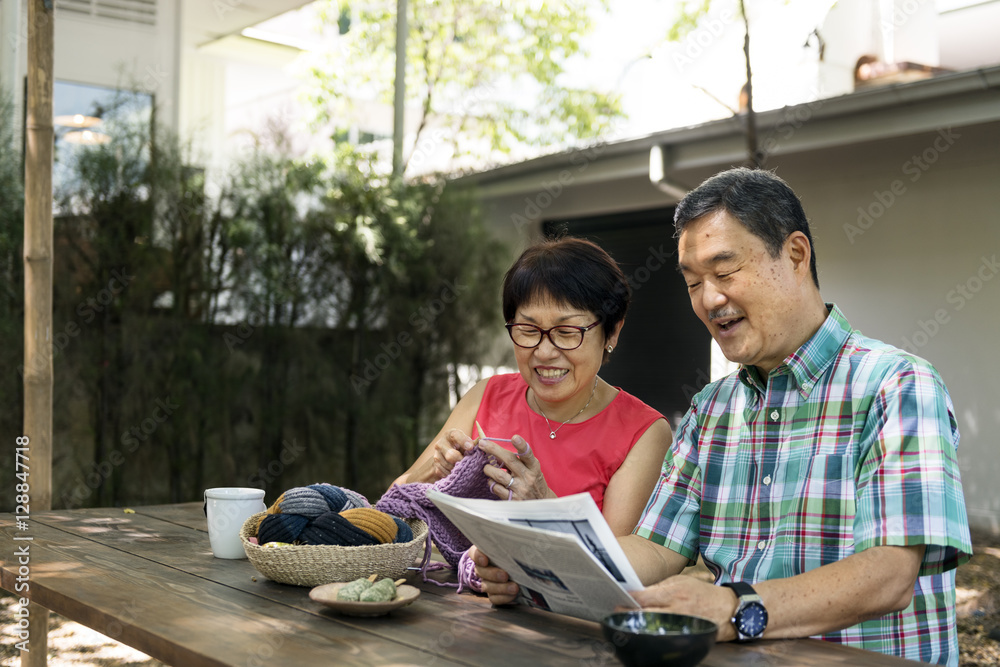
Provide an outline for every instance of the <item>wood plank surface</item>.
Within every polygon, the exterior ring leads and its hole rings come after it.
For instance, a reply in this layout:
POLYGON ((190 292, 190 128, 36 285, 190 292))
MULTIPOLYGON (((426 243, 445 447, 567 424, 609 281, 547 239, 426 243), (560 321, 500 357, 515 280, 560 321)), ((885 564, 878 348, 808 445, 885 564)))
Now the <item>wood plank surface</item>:
MULTIPOLYGON (((66 541, 62 532, 36 523, 32 527, 30 595, 31 600, 169 664, 186 667, 267 664, 290 665, 324 664, 334 655, 338 665, 422 664, 459 665, 445 655, 424 653, 417 648, 260 598, 93 542, 66 541)), ((8 589, 13 588, 6 557, 1 582, 8 589)), ((0 528, 0 540, 10 541, 10 527, 0 528)), ((403 608, 400 617, 415 613, 403 608)))
POLYGON ((152 519, 140 510, 134 516, 112 508, 36 515, 35 520, 82 539, 90 539, 132 555, 306 612, 336 619, 340 624, 413 646, 448 651, 448 655, 457 660, 479 660, 482 653, 529 661, 541 659, 553 665, 563 660, 577 661, 594 655, 594 644, 602 640, 598 624, 528 609, 494 609, 485 598, 469 595, 456 596, 453 588, 441 588, 421 582, 418 575, 411 576, 411 583, 423 588, 423 596, 405 610, 420 610, 419 623, 402 615, 402 610, 385 617, 363 619, 337 615, 308 598, 308 589, 275 583, 258 574, 247 560, 225 560, 212 557, 206 533, 182 527, 183 521, 167 523, 152 519), (515 629, 521 638, 515 646, 511 645, 510 634, 515 629), (455 641, 458 635, 469 635, 470 641, 455 641), (507 619, 498 627, 497 614, 507 619))
MULTIPOLYGON (((225 560, 212 557, 201 502, 136 508, 133 515, 114 507, 41 513, 31 516, 31 590, 34 601, 175 666, 344 664, 349 665, 563 665, 590 666, 618 664, 611 644, 603 639, 599 624, 522 607, 495 608, 484 598, 424 583, 416 573, 410 579, 423 593, 413 604, 376 619, 341 616, 308 598, 308 588, 277 584, 260 575, 247 560, 225 560)), ((702 664, 711 667, 764 664, 775 667, 798 665, 868 665, 890 667, 914 663, 867 651, 807 639, 716 645, 702 664)), ((7 515, 0 519, 0 557, 3 561, 0 584, 9 590, 14 588, 13 518, 7 515)), ((453 580, 453 572, 437 573, 432 577, 453 580)))

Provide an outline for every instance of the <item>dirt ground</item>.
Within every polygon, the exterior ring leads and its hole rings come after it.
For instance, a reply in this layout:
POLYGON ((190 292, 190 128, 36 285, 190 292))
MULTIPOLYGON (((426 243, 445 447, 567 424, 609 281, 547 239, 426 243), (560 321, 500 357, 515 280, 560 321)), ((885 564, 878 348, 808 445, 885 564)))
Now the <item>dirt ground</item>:
POLYGON ((1000 664, 1000 535, 989 535, 973 533, 974 554, 970 562, 958 568, 956 575, 958 628, 962 667, 995 667, 1000 664))
MULTIPOLYGON (((1000 535, 973 534, 974 554, 972 560, 957 570, 957 606, 961 667, 995 667, 1000 664, 1000 535)), ((83 626, 53 614, 50 619, 48 651, 50 667, 162 667, 162 663, 83 626)), ((19 653, 16 649, 15 598, 5 592, 0 599, 0 667, 13 667, 20 664, 19 653)))

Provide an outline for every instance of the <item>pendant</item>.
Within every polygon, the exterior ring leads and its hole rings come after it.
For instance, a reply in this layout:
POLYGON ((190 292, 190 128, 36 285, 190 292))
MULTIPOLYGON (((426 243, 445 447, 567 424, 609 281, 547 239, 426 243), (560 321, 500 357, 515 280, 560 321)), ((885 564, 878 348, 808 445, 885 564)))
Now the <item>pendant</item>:
POLYGON ((555 432, 550 432, 550 439, 555 439, 556 437, 556 436, 555 432))

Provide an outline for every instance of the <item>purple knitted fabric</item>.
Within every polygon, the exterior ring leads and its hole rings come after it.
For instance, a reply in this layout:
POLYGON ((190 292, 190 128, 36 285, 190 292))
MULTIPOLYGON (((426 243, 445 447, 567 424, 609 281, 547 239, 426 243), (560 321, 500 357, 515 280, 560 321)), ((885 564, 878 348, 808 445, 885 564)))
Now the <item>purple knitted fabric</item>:
POLYGON ((455 569, 462 555, 472 544, 444 515, 427 497, 427 491, 431 488, 454 497, 498 500, 489 489, 489 479, 483 472, 483 467, 490 462, 490 457, 476 446, 458 462, 448 476, 432 484, 415 482, 394 485, 375 503, 375 509, 404 518, 419 518, 428 524, 429 534, 448 563, 455 569))

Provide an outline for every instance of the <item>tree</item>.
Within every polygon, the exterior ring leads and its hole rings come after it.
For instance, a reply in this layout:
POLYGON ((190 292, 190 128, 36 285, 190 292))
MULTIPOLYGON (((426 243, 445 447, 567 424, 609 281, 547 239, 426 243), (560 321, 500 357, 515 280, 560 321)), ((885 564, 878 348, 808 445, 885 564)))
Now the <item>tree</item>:
MULTIPOLYGON (((23 230, 24 226, 23 165, 20 143, 14 140, 15 115, 14 106, 5 91, 0 91, 0 342, 0 367, 8 370, 0 378, 0 432, 22 434, 23 422, 23 369, 20 374, 13 369, 23 368, 24 290, 23 230)), ((13 457, 6 457, 0 467, 0 471, 10 480, 15 471, 13 457)))
MULTIPOLYGON (((55 386, 56 504, 63 507, 191 500, 214 485, 264 486, 274 496, 289 487, 327 480, 372 495, 381 493, 437 428, 448 405, 448 372, 458 364, 473 364, 500 324, 496 297, 506 251, 490 237, 471 195, 436 182, 393 179, 380 172, 376 158, 342 145, 330 160, 291 158, 279 132, 238 159, 232 172, 207 186, 203 171, 191 167, 179 140, 156 127, 148 115, 126 113, 105 122, 113 141, 64 152, 64 179, 57 200, 53 362, 60 380, 55 386)), ((10 288, 0 293, 0 355, 12 370, 20 364, 22 304, 19 148, 0 134, 0 202, 0 267, 10 288)), ((20 378, 13 372, 0 381, 0 423, 18 431, 20 378)))
MULTIPOLYGON (((415 167, 443 148, 450 148, 453 158, 471 156, 480 162, 519 152, 537 151, 537 147, 565 146, 602 136, 621 115, 617 95, 563 86, 560 80, 567 60, 582 52, 581 39, 592 27, 591 8, 563 2, 546 3, 529 0, 491 2, 484 0, 411 0, 408 4, 408 24, 406 87, 408 103, 420 107, 418 130, 404 164, 415 167)), ((395 0, 380 0, 347 6, 326 0, 321 16, 326 26, 340 25, 340 47, 319 56, 308 70, 309 97, 318 121, 340 123, 360 94, 391 105, 393 87, 395 0)), ((606 8, 607 0, 598 0, 593 8, 606 8)))
MULTIPOLYGON (((745 0, 735 0, 744 28, 743 52, 746 75, 742 105, 743 109, 736 113, 742 113, 746 124, 746 133, 747 155, 746 165, 755 168, 761 167, 767 156, 760 150, 757 139, 756 120, 756 113, 753 106, 750 24, 747 14, 745 0)), ((666 40, 672 42, 680 42, 698 27, 700 21, 708 15, 713 6, 721 3, 710 0, 696 0, 692 2, 681 2, 678 16, 673 25, 668 29, 666 40)), ((724 0, 729 3, 734 0, 724 0)))
POLYGON ((329 295, 329 315, 351 342, 349 363, 345 365, 344 383, 349 383, 345 430, 346 476, 349 484, 362 478, 362 455, 396 458, 398 471, 415 458, 428 429, 421 429, 421 420, 436 420, 448 394, 433 389, 447 387, 444 368, 474 361, 490 337, 468 333, 489 330, 498 320, 497 293, 504 249, 486 233, 481 214, 471 193, 437 182, 404 182, 380 174, 379 166, 372 155, 341 146, 324 203, 324 226, 320 241, 328 270, 322 274, 322 293, 329 295), (377 442, 401 439, 405 445, 394 452, 379 452, 377 442), (390 410, 379 419, 374 405, 390 410), (376 402, 374 396, 391 396, 395 400, 376 402))
POLYGON ((667 31, 666 42, 690 41, 695 30, 699 31, 702 37, 708 34, 719 36, 716 28, 721 25, 720 18, 727 19, 731 16, 738 16, 743 25, 743 63, 745 75, 745 83, 741 94, 740 109, 734 109, 701 86, 695 86, 727 108, 735 115, 741 116, 745 124, 747 166, 762 167, 767 159, 768 146, 771 142, 766 137, 762 146, 758 136, 757 120, 754 102, 754 82, 751 53, 751 27, 768 19, 763 13, 770 9, 776 12, 788 12, 799 17, 790 23, 798 23, 800 29, 809 24, 799 35, 784 26, 789 38, 801 45, 800 39, 805 41, 804 46, 810 46, 815 36, 819 60, 823 59, 824 43, 816 23, 835 5, 835 0, 814 0, 808 3, 797 3, 791 8, 792 0, 771 0, 770 4, 765 0, 691 0, 678 3, 680 13, 667 31))

